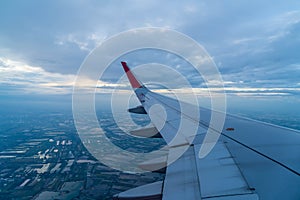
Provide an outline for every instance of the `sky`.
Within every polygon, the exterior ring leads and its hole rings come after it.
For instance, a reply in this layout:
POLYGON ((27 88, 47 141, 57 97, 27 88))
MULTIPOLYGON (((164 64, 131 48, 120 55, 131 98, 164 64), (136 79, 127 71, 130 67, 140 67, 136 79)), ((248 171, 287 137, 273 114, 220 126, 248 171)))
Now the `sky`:
MULTIPOLYGON (((93 49, 112 36, 121 32, 136 28, 147 27, 160 27, 175 30, 185 34, 202 45, 213 59, 222 75, 225 85, 226 92, 233 97, 250 97, 259 98, 263 97, 282 98, 286 100, 293 98, 299 102, 300 86, 300 2, 291 0, 285 1, 270 0, 260 1, 230 0, 192 1, 161 1, 115 0, 107 1, 85 0, 66 1, 52 0, 45 1, 33 0, 22 1, 12 0, 2 0, 0 4, 0 94, 2 101, 16 100, 22 96, 29 96, 33 97, 53 95, 62 96, 71 94, 77 72, 85 58, 93 49)), ((111 74, 120 76, 123 72, 117 67, 112 67, 111 74)), ((107 86, 113 81, 108 78, 102 83, 107 86)), ((172 65, 172 59, 168 60, 164 64, 172 65)), ((179 69, 185 74, 185 67, 179 69)), ((107 88, 103 86, 103 91, 107 88)))

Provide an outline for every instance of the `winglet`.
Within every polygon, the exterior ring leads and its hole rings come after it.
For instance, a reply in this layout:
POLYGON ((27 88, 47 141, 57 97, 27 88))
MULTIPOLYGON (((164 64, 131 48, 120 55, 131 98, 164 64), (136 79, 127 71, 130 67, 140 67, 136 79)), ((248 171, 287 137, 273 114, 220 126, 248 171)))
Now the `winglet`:
POLYGON ((131 84, 132 88, 140 88, 144 86, 136 79, 136 78, 127 65, 127 63, 125 62, 121 62, 121 63, 128 78, 131 84))

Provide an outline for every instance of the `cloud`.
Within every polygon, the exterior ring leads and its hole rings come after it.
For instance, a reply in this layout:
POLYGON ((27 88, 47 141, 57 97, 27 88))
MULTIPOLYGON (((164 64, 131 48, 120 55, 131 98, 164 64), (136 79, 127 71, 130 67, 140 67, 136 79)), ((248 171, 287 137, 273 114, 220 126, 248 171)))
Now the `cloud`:
POLYGON ((57 39, 55 42, 55 44, 60 45, 70 45, 75 44, 80 50, 89 52, 99 45, 105 40, 106 36, 102 36, 102 34, 98 33, 89 33, 91 34, 81 36, 77 34, 68 34, 64 36, 57 37, 57 39))
POLYGON ((220 70, 225 81, 231 81, 236 82, 243 81, 243 86, 254 87, 294 87, 297 85, 300 74, 299 65, 300 67, 300 59, 297 52, 300 52, 300 39, 299 35, 300 29, 300 11, 288 11, 271 18, 267 18, 265 21, 264 29, 260 28, 262 22, 258 22, 257 27, 246 35, 242 35, 237 38, 233 38, 226 48, 220 47, 219 52, 214 57, 216 61, 221 63, 220 70))
POLYGON ((65 74, 76 73, 82 62, 89 52, 106 38, 113 35, 126 30, 138 27, 150 26, 167 27, 176 29, 185 21, 181 14, 185 13, 184 8, 185 3, 179 1, 162 3, 158 0, 150 1, 110 1, 106 2, 98 1, 76 1, 71 4, 67 2, 58 1, 52 2, 47 1, 42 4, 33 0, 28 0, 30 1, 17 3, 13 2, 5 3, 0 2, 0 22, 1 26, 0 40, 2 56, 11 57, 21 60, 25 60, 32 65, 42 66, 47 71, 53 71, 65 74))
POLYGON ((266 97, 270 96, 277 97, 294 96, 295 95, 299 96, 300 94, 300 88, 261 88, 239 87, 227 87, 223 88, 215 87, 212 87, 208 88, 194 88, 191 90, 188 88, 174 89, 170 90, 166 89, 155 89, 152 91, 169 95, 171 95, 171 97, 174 93, 179 94, 191 95, 191 92, 201 98, 211 98, 214 96, 216 96, 221 93, 225 92, 227 96, 252 97, 266 97))
MULTIPOLYGON (((35 66, 31 66, 23 62, 9 59, 5 58, 0 58, 0 83, 1 89, 5 89, 5 87, 13 86, 21 90, 25 93, 52 93, 57 94, 64 93, 68 93, 73 84, 75 76, 73 75, 65 75, 58 73, 53 73, 45 71, 43 68, 35 66)), ((11 91, 12 93, 15 91, 11 91)))
MULTIPOLYGON (((19 93, 28 94, 28 93, 35 94, 71 94, 76 79, 76 75, 63 75, 65 74, 47 72, 43 68, 29 65, 24 62, 4 58, 0 58, 0 91, 12 94, 15 90, 19 93), (5 90, 8 88, 13 90, 11 91, 5 90)), ((277 96, 300 95, 300 87, 286 88, 281 87, 277 88, 245 87, 235 87, 236 83, 232 82, 223 82, 228 86, 223 89, 219 87, 214 87, 212 82, 209 88, 193 88, 192 90, 178 87, 164 89, 160 87, 151 87, 151 82, 149 86, 153 91, 166 94, 183 93, 189 93, 193 92, 200 97, 210 97, 224 91, 229 95, 244 96, 277 96)), ((96 89, 96 93, 110 93, 115 91, 121 93, 132 93, 128 80, 124 77, 120 82, 116 83, 107 82, 99 80, 96 84, 93 80, 87 78, 76 85, 90 92, 96 89)))
MULTIPOLYGON (((17 92, 25 94, 31 93, 40 94, 71 94, 74 85, 76 80, 76 75, 68 74, 54 73, 46 71, 41 67, 28 65, 27 63, 10 59, 4 58, 0 58, 0 90, 12 94, 17 91, 17 92), (10 92, 7 88, 12 89, 10 92)), ((97 92, 102 93, 108 93, 112 89, 116 87, 121 88, 130 88, 125 84, 115 84, 99 80, 95 84, 95 81, 88 78, 83 78, 81 82, 77 82, 77 86, 78 86, 90 91, 92 88, 92 91, 97 88, 97 92)))
MULTIPOLYGON (((71 4, 63 1, 47 2, 40 3, 30 0, 25 2, 18 2, 17 6, 13 1, 0 6, 0 22, 2 26, 0 35, 1 53, 0 79, 2 90, 5 85, 13 90, 45 92, 70 92, 76 73, 85 57, 96 46, 110 36, 129 29, 146 26, 167 27, 183 32, 203 45, 208 51, 218 65, 226 87, 247 88, 292 88, 299 87, 300 67, 300 59, 298 55, 300 51, 300 19, 299 2, 295 1, 276 2, 276 5, 269 7, 274 1, 209 1, 205 2, 195 1, 136 1, 138 0, 104 2, 100 1, 76 1, 71 4), (5 57, 14 59, 3 59, 5 57)), ((196 88, 204 82, 190 75, 191 71, 184 63, 171 56, 164 64, 176 68, 185 75, 196 88)), ((110 76, 100 88, 113 88, 115 83, 114 77, 120 76, 120 67, 112 69, 110 76)), ((143 57, 133 57, 132 61, 143 65, 143 58, 147 56, 147 60, 160 61, 155 54, 147 54, 143 57)))

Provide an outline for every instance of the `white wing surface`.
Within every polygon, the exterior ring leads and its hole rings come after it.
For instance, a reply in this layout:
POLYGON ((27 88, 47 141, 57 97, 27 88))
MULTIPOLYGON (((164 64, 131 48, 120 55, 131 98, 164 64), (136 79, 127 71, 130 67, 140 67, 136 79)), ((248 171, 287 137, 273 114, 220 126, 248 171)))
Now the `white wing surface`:
POLYGON ((124 61, 122 63, 123 67, 135 92, 145 111, 149 115, 152 122, 169 147, 169 151, 166 162, 165 180, 136 188, 116 195, 114 199, 162 199, 166 200, 185 199, 231 200, 258 199, 266 200, 283 199, 300 199, 300 132, 295 130, 285 128, 249 119, 227 114, 223 130, 214 134, 220 134, 220 138, 211 152, 205 158, 199 159, 198 154, 204 138, 208 131, 212 112, 219 113, 200 107, 200 115, 190 114, 196 107, 150 91, 137 80, 124 61), (180 108, 183 103, 185 107, 184 113, 180 108), (196 131, 190 129, 196 126, 196 131), (183 120, 185 125, 181 127, 183 120), (147 193, 142 191, 152 191, 147 193))

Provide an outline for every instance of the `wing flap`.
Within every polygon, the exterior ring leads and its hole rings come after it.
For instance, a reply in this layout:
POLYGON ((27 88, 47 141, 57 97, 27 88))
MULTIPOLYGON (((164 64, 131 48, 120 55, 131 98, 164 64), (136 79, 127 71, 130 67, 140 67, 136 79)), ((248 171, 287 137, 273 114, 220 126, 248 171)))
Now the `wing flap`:
MULTIPOLYGON (((215 146, 213 150, 203 159, 199 159, 195 153, 194 158, 196 162, 199 179, 201 191, 201 195, 203 199, 208 198, 218 197, 218 198, 239 196, 244 197, 241 199, 247 199, 248 195, 253 196, 253 192, 242 175, 240 171, 233 158, 229 152, 226 146, 223 142, 218 142, 215 146)), ((194 145, 195 152, 199 152, 201 145, 202 144, 194 145)))
POLYGON ((146 200, 144 199, 151 200, 160 200, 162 195, 161 196, 162 184, 163 184, 162 181, 157 181, 159 182, 156 182, 145 185, 135 188, 134 188, 118 194, 113 197, 113 200, 146 200))
POLYGON ((146 128, 130 131, 130 135, 131 134, 135 136, 141 137, 156 138, 161 138, 161 136, 159 132, 156 128, 157 127, 149 127, 147 128, 146 128))
MULTIPOLYGON (((197 176, 197 172, 196 165, 194 157, 194 149, 190 146, 184 154, 177 160, 167 167, 165 179, 163 189, 163 200, 186 199, 201 199, 199 181, 197 176)), ((169 155, 169 160, 173 161, 173 158, 170 157, 175 156, 176 158, 178 152, 178 148, 184 148, 182 147, 178 147, 176 148, 170 148, 169 155)))
POLYGON ((247 183, 231 155, 226 146, 223 142, 219 142, 208 156, 203 159, 198 159, 198 154, 201 144, 186 147, 182 146, 180 147, 170 148, 168 158, 168 162, 172 163, 167 167, 165 179, 163 187, 163 200, 184 199, 213 199, 217 200, 234 199, 246 200, 251 199, 255 200, 259 199, 257 194, 255 192, 247 183), (182 148, 188 148, 180 158, 173 162, 173 157, 176 157, 178 153, 182 151, 182 148))

